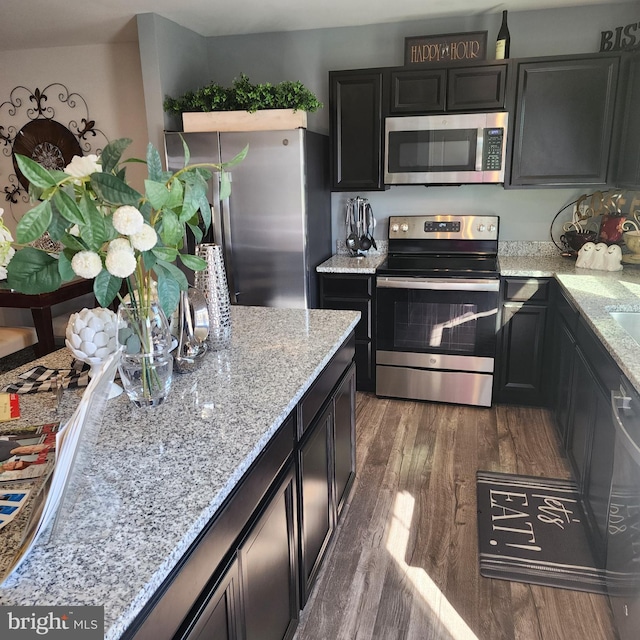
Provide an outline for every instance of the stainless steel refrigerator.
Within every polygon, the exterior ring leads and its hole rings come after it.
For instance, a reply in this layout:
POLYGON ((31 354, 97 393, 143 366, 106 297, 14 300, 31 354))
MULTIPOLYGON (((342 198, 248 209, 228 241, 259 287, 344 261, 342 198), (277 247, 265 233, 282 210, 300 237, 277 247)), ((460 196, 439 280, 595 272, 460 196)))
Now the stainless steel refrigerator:
POLYGON ((209 196, 212 207, 212 228, 208 240, 222 246, 232 302, 247 305, 299 308, 314 308, 319 306, 316 266, 332 255, 328 137, 301 129, 281 131, 186 133, 166 132, 165 141, 168 170, 176 171, 184 166, 183 137, 190 150, 190 164, 205 162, 217 163, 230 160, 248 144, 249 148, 246 158, 231 170, 231 197, 224 201, 219 200, 219 182, 214 175, 209 196))

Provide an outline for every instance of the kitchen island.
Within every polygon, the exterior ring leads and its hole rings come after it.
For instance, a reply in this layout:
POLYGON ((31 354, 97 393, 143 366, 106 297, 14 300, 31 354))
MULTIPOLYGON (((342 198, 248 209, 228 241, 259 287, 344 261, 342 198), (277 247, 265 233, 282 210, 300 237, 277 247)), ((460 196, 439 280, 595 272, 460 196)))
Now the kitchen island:
MULTIPOLYGON (((102 498, 91 513, 73 514, 64 531, 72 532, 68 538, 44 534, 21 568, 0 587, 0 605, 105 605, 105 639, 131 637, 143 611, 147 611, 198 542, 254 468, 266 448, 291 424, 288 463, 292 467, 298 439, 302 439, 302 420, 314 418, 303 414, 307 406, 320 380, 330 392, 333 378, 326 373, 341 372, 353 357, 352 335, 360 314, 350 311, 302 310, 232 307, 233 339, 230 349, 208 354, 198 372, 175 376, 170 396, 160 408, 138 409, 123 395, 108 402, 100 435, 92 455, 101 468, 94 480, 102 498), (339 355, 341 370, 334 365, 339 355)), ((48 366, 66 367, 71 359, 65 349, 44 358, 48 366)), ((61 410, 62 419, 71 414, 80 392, 66 391, 61 410)), ((24 396, 24 420, 37 419, 36 396, 24 396)), ((6 384, 29 365, 0 377, 0 384, 6 384)), ((173 631, 166 628, 164 637, 173 637, 173 631)), ((213 575, 216 565, 207 570, 213 575)))

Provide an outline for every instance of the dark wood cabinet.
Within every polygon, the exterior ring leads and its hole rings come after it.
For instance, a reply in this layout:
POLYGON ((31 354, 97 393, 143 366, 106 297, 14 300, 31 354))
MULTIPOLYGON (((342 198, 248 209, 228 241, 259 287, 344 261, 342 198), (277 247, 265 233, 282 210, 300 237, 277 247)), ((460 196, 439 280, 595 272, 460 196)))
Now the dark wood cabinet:
POLYGON ((355 415, 356 371, 352 368, 350 372, 345 376, 335 394, 334 403, 335 418, 334 423, 334 456, 335 500, 336 513, 339 518, 355 477, 355 415))
POLYGON ((575 348, 575 337, 562 319, 556 321, 554 334, 555 342, 554 391, 553 408, 556 427, 561 442, 566 448, 570 408, 571 391, 573 378, 573 363, 575 348))
POLYGON ((419 70, 395 70, 390 73, 391 91, 391 103, 389 111, 393 114, 441 112, 445 110, 446 100, 446 69, 421 69, 419 70))
POLYGON ((332 189, 338 191, 362 191, 383 190, 383 70, 372 69, 360 71, 334 71, 329 73, 329 112, 331 136, 331 165, 332 189))
POLYGON ((636 190, 640 189, 640 118, 638 118, 638 110, 640 103, 640 54, 626 54, 623 59, 620 88, 621 88, 620 105, 617 117, 619 123, 617 129, 617 164, 614 182, 616 186, 636 190))
POLYGON ((503 110, 505 106, 507 67, 507 63, 479 66, 412 70, 398 69, 390 72, 391 95, 390 114, 408 114, 458 112, 503 110))
POLYGON ((276 488, 267 506, 238 552, 242 581, 242 604, 244 635, 245 640, 284 640, 293 636, 297 622, 299 608, 296 494, 296 484, 293 465, 290 465, 284 477, 276 488))
POLYGON ((560 286, 556 284, 554 335, 554 355, 551 363, 555 392, 553 410, 557 428, 576 479, 580 487, 583 505, 593 550, 603 564, 607 542, 607 532, 615 440, 615 429, 612 416, 610 391, 618 388, 621 373, 617 365, 602 344, 579 314, 560 286))
POLYGON ((320 565, 327 544, 334 527, 334 522, 332 506, 331 463, 330 449, 334 415, 331 403, 312 425, 304 443, 300 448, 299 459, 301 522, 302 537, 301 541, 303 576, 303 599, 306 600, 320 565))
POLYGON ((448 73, 447 92, 447 111, 472 111, 477 110, 488 111, 501 110, 505 109, 507 74, 508 64, 493 64, 495 65, 455 68, 450 69, 448 73))
POLYGON ((192 614, 186 632, 178 634, 178 638, 186 640, 284 640, 293 637, 299 612, 297 524, 295 478, 292 461, 286 468, 283 477, 267 498, 255 524, 245 539, 241 542, 230 566, 192 614))
POLYGON ((551 279, 504 278, 502 282, 502 317, 497 358, 498 366, 494 396, 498 402, 531 405, 547 405, 548 382, 546 376, 549 354, 548 318, 551 295, 551 279))
POLYGON ((356 345, 357 389, 363 391, 375 391, 375 353, 374 336, 375 332, 373 311, 375 302, 374 297, 375 291, 373 274, 342 274, 320 273, 320 306, 325 309, 352 310, 360 311, 361 318, 355 330, 356 345))
POLYGON ((517 88, 515 117, 513 121, 513 146, 510 184, 514 186, 533 186, 560 187, 577 185, 606 186, 610 178, 610 161, 612 133, 619 65, 619 57, 602 55, 549 59, 537 61, 518 61, 517 66, 517 88))
POLYGON ((576 478, 581 488, 584 488, 585 481, 587 474, 587 464, 591 451, 591 446, 597 402, 597 383, 581 350, 576 348, 574 359, 571 398, 571 413, 568 425, 566 450, 576 478))
POLYGON ((300 547, 302 584, 301 593, 303 606, 307 600, 317 576, 328 544, 334 531, 355 475, 355 368, 352 364, 336 387, 330 400, 304 430, 298 453, 298 475, 300 479, 299 501, 301 541, 300 547))
POLYGON ((211 593, 207 595, 200 610, 194 614, 194 621, 186 633, 179 636, 185 640, 234 640, 241 637, 240 632, 241 626, 238 618, 239 612, 239 575, 237 558, 233 562, 223 577, 215 586, 211 593))

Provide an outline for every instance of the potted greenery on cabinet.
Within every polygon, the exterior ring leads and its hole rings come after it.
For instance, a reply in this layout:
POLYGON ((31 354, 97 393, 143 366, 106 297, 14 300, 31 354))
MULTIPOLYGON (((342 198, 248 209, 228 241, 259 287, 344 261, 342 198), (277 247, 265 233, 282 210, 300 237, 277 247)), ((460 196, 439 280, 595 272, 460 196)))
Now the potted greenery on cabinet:
POLYGON ((285 81, 275 85, 268 83, 253 85, 245 74, 234 80, 231 87, 226 88, 215 82, 194 91, 190 91, 178 98, 166 97, 164 104, 165 111, 182 116, 184 132, 217 131, 267 130, 306 128, 307 112, 313 112, 323 106, 311 92, 298 81, 285 81))

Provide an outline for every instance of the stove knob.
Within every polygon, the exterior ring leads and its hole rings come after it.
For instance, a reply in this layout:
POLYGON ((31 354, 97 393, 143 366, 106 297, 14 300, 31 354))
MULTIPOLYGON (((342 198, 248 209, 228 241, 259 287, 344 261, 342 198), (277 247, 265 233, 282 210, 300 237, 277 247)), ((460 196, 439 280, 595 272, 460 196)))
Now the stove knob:
POLYGON ((401 230, 404 232, 408 232, 409 228, 409 225, 407 223, 403 223, 401 226, 401 230))
POLYGON ((489 232, 495 232, 496 230, 496 226, 494 224, 490 224, 488 228, 489 232))
POLYGON ((395 223, 391 225, 391 231, 394 232, 398 232, 399 230, 399 225, 396 223, 395 223))
POLYGON ((478 225, 478 231, 480 232, 484 232, 486 229, 485 224, 482 224, 482 223, 478 225))

